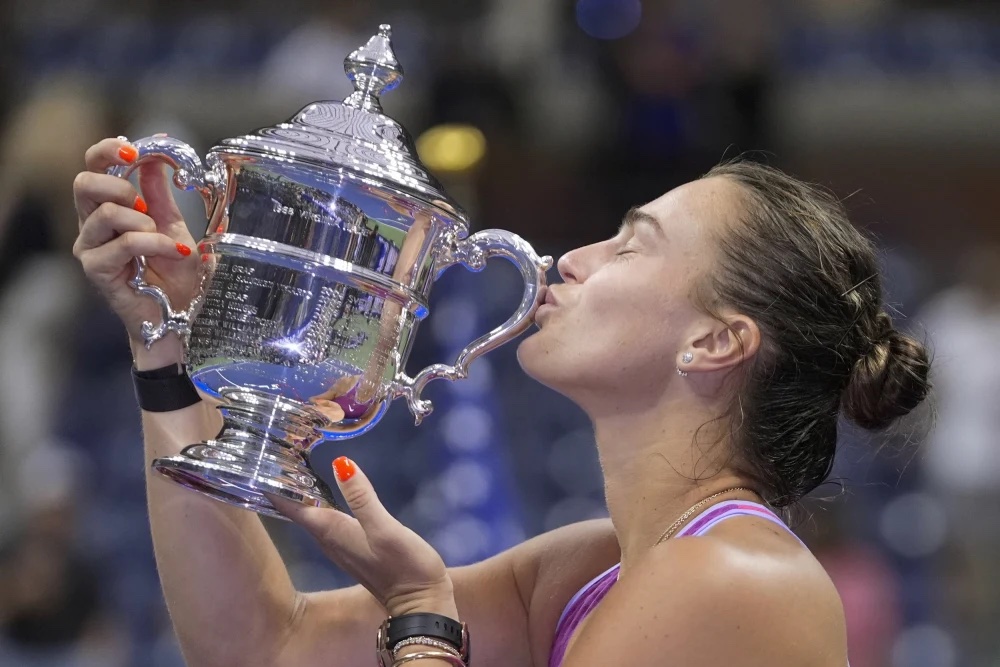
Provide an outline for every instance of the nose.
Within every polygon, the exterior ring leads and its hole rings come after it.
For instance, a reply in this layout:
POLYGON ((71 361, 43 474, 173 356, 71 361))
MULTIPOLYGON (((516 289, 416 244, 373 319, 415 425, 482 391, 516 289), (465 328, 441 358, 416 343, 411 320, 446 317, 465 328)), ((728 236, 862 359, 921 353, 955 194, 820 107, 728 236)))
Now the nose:
POLYGON ((583 283, 599 267, 603 260, 605 243, 598 243, 575 248, 561 256, 557 264, 558 272, 565 283, 583 283))
POLYGON ((580 281, 580 277, 579 270, 577 265, 578 249, 562 254, 557 263, 557 270, 564 283, 575 283, 580 281))

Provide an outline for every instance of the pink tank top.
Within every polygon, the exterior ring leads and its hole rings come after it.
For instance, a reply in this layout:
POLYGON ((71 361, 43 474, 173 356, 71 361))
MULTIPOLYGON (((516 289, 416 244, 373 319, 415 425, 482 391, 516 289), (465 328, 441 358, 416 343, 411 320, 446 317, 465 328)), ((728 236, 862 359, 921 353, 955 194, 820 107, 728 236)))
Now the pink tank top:
MULTIPOLYGON (((620 565, 615 565, 591 581, 578 591, 565 607, 557 625, 553 646, 550 654, 549 667, 561 667, 570 640, 575 630, 610 590, 617 580, 620 565)), ((694 536, 703 535, 720 522, 735 516, 755 516, 769 520, 785 529, 794 536, 781 519, 769 509, 760 504, 748 501, 737 500, 722 502, 708 508, 683 527, 675 537, 694 536)))

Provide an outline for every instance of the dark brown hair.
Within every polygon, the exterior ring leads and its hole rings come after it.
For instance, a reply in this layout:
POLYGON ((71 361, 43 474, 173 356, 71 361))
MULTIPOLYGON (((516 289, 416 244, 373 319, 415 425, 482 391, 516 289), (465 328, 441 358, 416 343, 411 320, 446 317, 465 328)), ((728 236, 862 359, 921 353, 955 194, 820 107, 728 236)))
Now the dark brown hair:
POLYGON ((726 177, 740 186, 746 199, 741 217, 718 238, 721 268, 710 286, 715 300, 753 318, 761 332, 761 347, 747 364, 727 415, 734 434, 737 464, 755 480, 766 501, 779 508, 794 503, 827 479, 833 465, 840 413, 865 429, 881 430, 916 407, 929 394, 929 353, 922 343, 896 329, 884 307, 881 281, 874 244, 850 223, 844 206, 829 192, 796 179, 775 168, 741 159, 714 167, 705 177, 726 177))

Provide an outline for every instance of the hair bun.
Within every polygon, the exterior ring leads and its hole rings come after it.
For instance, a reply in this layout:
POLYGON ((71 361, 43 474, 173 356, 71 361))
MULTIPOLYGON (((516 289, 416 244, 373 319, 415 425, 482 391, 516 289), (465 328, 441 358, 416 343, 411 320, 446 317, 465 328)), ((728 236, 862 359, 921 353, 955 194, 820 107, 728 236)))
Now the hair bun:
POLYGON ((872 337, 870 350, 856 362, 842 398, 842 407, 846 416, 861 427, 871 430, 877 430, 885 428, 898 418, 907 414, 925 399, 931 387, 929 379, 930 356, 926 347, 915 339, 893 328, 889 316, 883 312, 876 317, 876 334, 872 337))

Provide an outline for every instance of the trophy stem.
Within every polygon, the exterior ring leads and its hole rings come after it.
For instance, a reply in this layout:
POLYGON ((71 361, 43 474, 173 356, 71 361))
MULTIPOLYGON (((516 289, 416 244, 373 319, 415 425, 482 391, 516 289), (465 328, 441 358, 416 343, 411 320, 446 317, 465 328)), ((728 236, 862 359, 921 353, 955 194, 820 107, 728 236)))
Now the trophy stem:
POLYGON ((323 420, 299 403, 252 390, 233 387, 220 391, 225 402, 217 407, 223 415, 223 428, 214 439, 188 446, 178 456, 156 459, 153 463, 154 469, 176 482, 218 500, 262 514, 284 519, 266 495, 276 495, 310 506, 337 508, 331 489, 310 467, 307 455, 310 448, 323 438, 319 430, 323 420))

